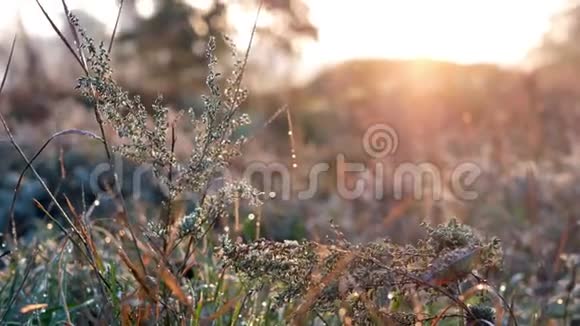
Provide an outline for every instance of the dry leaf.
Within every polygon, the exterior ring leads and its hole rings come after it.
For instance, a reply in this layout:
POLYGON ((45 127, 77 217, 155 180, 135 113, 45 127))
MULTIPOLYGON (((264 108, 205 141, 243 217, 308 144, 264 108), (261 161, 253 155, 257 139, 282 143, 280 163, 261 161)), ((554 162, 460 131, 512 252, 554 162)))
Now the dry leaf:
POLYGON ((48 304, 44 303, 38 303, 36 304, 30 304, 23 307, 20 310, 21 313, 24 314, 34 311, 47 308, 48 306, 48 304))

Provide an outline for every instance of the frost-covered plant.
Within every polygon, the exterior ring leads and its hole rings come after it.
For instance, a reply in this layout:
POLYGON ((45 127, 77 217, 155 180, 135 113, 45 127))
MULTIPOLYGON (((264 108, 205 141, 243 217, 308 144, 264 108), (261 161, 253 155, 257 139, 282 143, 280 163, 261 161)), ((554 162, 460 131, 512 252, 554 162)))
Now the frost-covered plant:
MULTIPOLYGON (((9 296, 2 320, 12 312, 11 307, 21 292, 26 304, 15 318, 32 311, 40 311, 30 320, 72 324, 71 311, 83 309, 83 315, 100 318, 102 322, 141 323, 190 324, 236 324, 243 308, 247 318, 266 318, 269 312, 250 302, 250 294, 234 305, 222 299, 245 288, 223 265, 233 267, 254 289, 269 284, 275 285, 274 307, 296 308, 295 315, 311 312, 322 313, 337 311, 344 324, 389 324, 410 325, 438 317, 420 316, 408 304, 420 295, 428 299, 444 296, 459 301, 458 287, 474 270, 481 271, 501 266, 501 248, 497 240, 485 241, 470 228, 455 222, 435 227, 426 226, 428 237, 414 246, 401 246, 386 240, 357 246, 341 238, 324 245, 311 241, 295 241, 275 242, 262 239, 250 244, 234 243, 227 235, 222 238, 219 257, 192 254, 217 220, 227 218, 232 204, 243 198, 253 205, 260 205, 260 193, 243 180, 225 180, 217 187, 209 187, 232 158, 239 154, 245 138, 235 136, 238 128, 249 123, 248 117, 238 112, 248 93, 240 86, 246 59, 235 58, 234 69, 221 91, 214 40, 210 38, 207 53, 209 72, 206 82, 210 93, 202 98, 204 105, 198 116, 191 109, 187 116, 193 131, 193 151, 185 161, 179 162, 174 152, 174 122, 168 119, 168 111, 159 96, 148 109, 137 96, 132 96, 113 80, 108 50, 102 44, 96 45, 71 14, 68 20, 81 37, 78 60, 86 74, 77 84, 81 94, 94 106, 97 123, 111 127, 120 141, 112 147, 113 151, 138 163, 150 163, 157 178, 169 191, 162 220, 149 219, 139 239, 131 232, 135 247, 125 248, 125 224, 119 229, 96 226, 107 236, 97 237, 95 229, 87 227, 85 219, 74 212, 76 237, 39 245, 30 260, 17 260, 15 264, 26 265, 24 273, 11 273, 12 289, 21 288, 9 296), (196 194, 195 210, 188 212, 184 210, 183 197, 188 192, 196 194), (50 273, 47 268, 37 271, 35 260, 43 260, 59 273, 50 273), (87 258, 73 263, 72 244, 87 258), (64 291, 69 285, 63 282, 67 274, 74 275, 75 289, 64 291), (186 277, 192 265, 204 267, 186 277), (46 283, 40 287, 33 281, 43 277, 46 283), (49 306, 62 301, 62 308, 49 306), (224 264, 216 263, 215 258, 222 258, 224 264), (171 255, 180 246, 179 255, 171 255), (91 270, 82 263, 91 262, 91 270), (57 250, 59 259, 51 258, 57 250), (92 288, 97 279, 100 286, 92 288)), ((467 321, 494 321, 495 315, 489 306, 463 307, 467 321)), ((109 140, 104 131, 101 139, 109 156, 109 140)), ((236 54, 231 40, 226 40, 236 54)))
POLYGON ((386 240, 374 242, 364 245, 354 245, 345 240, 335 241, 328 246, 310 241, 296 242, 277 242, 261 240, 248 244, 235 244, 224 238, 222 245, 222 254, 229 265, 246 278, 260 285, 266 282, 272 283, 277 293, 278 305, 298 301, 312 294, 313 289, 318 289, 311 303, 314 310, 321 312, 338 309, 345 301, 351 303, 352 314, 363 324, 371 320, 372 306, 389 318, 395 311, 383 310, 379 307, 389 307, 395 296, 409 299, 418 291, 422 290, 430 298, 453 295, 456 285, 466 280, 472 271, 483 271, 501 266, 502 254, 498 239, 485 242, 468 227, 453 220, 449 224, 432 227, 425 225, 429 236, 414 246, 401 246, 386 240), (346 264, 340 264, 344 259, 348 259, 346 264), (333 276, 324 282, 325 276, 333 276), (361 304, 363 298, 367 301, 361 304))
POLYGON ((244 136, 236 138, 234 134, 240 127, 251 123, 247 114, 239 114, 238 109, 247 96, 247 91, 240 86, 243 63, 237 59, 231 76, 227 79, 225 91, 221 91, 219 84, 220 73, 216 71, 217 67, 217 59, 214 54, 216 43, 214 37, 210 38, 206 53, 209 70, 206 82, 211 94, 202 96, 204 106, 198 118, 193 109, 187 110, 194 134, 193 138, 186 140, 193 142, 193 149, 188 160, 181 164, 177 162, 173 148, 175 140, 170 138, 171 123, 168 118, 168 109, 162 105, 162 97, 158 97, 149 110, 143 105, 139 96, 131 96, 113 79, 108 52, 102 43, 98 46, 81 30, 84 41, 82 46, 88 53, 87 59, 90 75, 80 78, 78 87, 83 95, 92 104, 97 106, 104 123, 111 126, 123 143, 113 147, 116 152, 139 163, 147 163, 152 165, 156 176, 170 189, 170 198, 175 198, 185 191, 203 191, 214 176, 227 166, 229 161, 240 153, 240 147, 245 141, 244 136))
POLYGON ((238 111, 247 96, 247 91, 241 85, 246 59, 239 59, 232 41, 225 37, 234 54, 233 71, 225 81, 221 80, 216 55, 216 40, 210 36, 206 54, 209 69, 206 82, 210 94, 202 96, 203 107, 189 110, 178 115, 180 121, 170 121, 168 108, 164 104, 160 95, 150 107, 146 107, 138 96, 132 96, 114 80, 109 52, 102 43, 97 45, 79 25, 75 17, 70 15, 70 21, 80 36, 79 52, 85 65, 86 75, 79 79, 77 87, 87 102, 95 108, 95 114, 103 132, 103 139, 110 160, 109 147, 112 152, 137 163, 150 165, 156 178, 167 193, 159 219, 147 215, 147 223, 139 227, 143 231, 140 236, 131 235, 137 256, 134 260, 123 248, 119 248, 120 257, 135 279, 137 292, 146 294, 147 300, 140 298, 145 304, 157 305, 159 300, 170 301, 176 296, 183 310, 190 303, 183 293, 182 275, 186 272, 199 244, 218 221, 228 219, 234 202, 245 199, 250 205, 261 205, 260 193, 245 180, 236 180, 223 173, 233 158, 239 155, 246 140, 239 132, 240 127, 250 124, 249 116, 238 111), (185 123, 193 136, 189 139, 179 139, 192 143, 192 151, 186 159, 178 159, 175 153, 175 128, 185 123), (104 125, 114 131, 113 137, 105 136, 104 125), (196 207, 191 213, 186 210, 188 206, 196 207), (167 286, 160 286, 160 281, 150 282, 157 278, 167 286), (143 243, 147 243, 148 248, 142 252, 143 243))
MULTIPOLYGON (((162 97, 158 97, 150 108, 145 107, 139 96, 130 96, 113 78, 108 51, 103 44, 97 45, 82 29, 77 26, 83 39, 81 47, 87 53, 86 58, 89 74, 79 79, 78 88, 83 96, 96 107, 104 124, 111 127, 120 141, 117 145, 112 147, 113 151, 140 164, 150 164, 156 177, 164 188, 168 190, 168 199, 165 204, 169 207, 178 199, 198 198, 199 202, 194 203, 199 207, 195 212, 177 218, 169 213, 159 228, 163 229, 179 222, 179 236, 192 235, 198 237, 203 233, 202 227, 228 215, 228 207, 235 198, 248 200, 251 205, 258 205, 260 193, 243 180, 221 180, 222 186, 215 191, 209 192, 210 185, 219 177, 232 159, 240 154, 240 149, 246 140, 243 136, 235 136, 240 127, 251 123, 247 114, 240 114, 239 108, 247 96, 247 91, 240 86, 245 62, 236 56, 233 71, 227 80, 223 92, 220 86, 220 74, 217 70, 218 61, 214 53, 216 49, 216 40, 210 37, 206 53, 209 70, 206 82, 210 94, 202 96, 204 107, 199 110, 191 109, 179 117, 189 121, 193 136, 191 139, 180 139, 193 143, 192 153, 186 160, 178 162, 174 150, 175 143, 174 130, 176 123, 168 120, 168 109, 162 104, 162 97)), ((237 53, 232 42, 226 38, 234 54, 237 53)), ((165 230, 157 230, 151 234, 167 234, 165 230)))

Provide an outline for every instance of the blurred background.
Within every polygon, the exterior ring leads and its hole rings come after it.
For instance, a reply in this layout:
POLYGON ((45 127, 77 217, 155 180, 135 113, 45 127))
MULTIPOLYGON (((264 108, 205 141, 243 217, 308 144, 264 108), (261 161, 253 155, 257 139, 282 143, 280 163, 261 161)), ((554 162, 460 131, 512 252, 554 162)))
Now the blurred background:
MULTIPOLYGON (((402 243, 417 238, 419 221, 442 223, 453 217, 478 228, 484 234, 500 236, 506 247, 506 265, 511 274, 520 272, 539 283, 562 272, 561 253, 580 253, 579 224, 580 202, 580 79, 580 1, 552 0, 487 0, 396 1, 392 0, 264 0, 245 78, 251 97, 243 108, 252 117, 251 141, 244 149, 244 156, 233 164, 241 171, 249 162, 277 162, 292 167, 292 191, 305 189, 312 164, 329 161, 332 170, 320 177, 320 184, 313 199, 269 198, 262 211, 263 235, 273 239, 323 238, 334 220, 353 241, 366 241, 388 236, 402 243), (369 196, 345 200, 336 192, 336 156, 341 153, 352 162, 373 163, 360 144, 367 127, 377 123, 387 123, 397 131, 400 146, 382 163, 393 167, 404 162, 432 162, 444 173, 463 162, 475 162, 483 172, 472 188, 479 194, 475 200, 463 201, 449 195, 449 185, 444 183, 444 197, 416 199, 411 194, 395 199, 388 185, 381 201, 369 196)), ((248 45, 259 4, 257 0, 222 1, 208 0, 125 0, 113 53, 114 76, 130 93, 140 94, 148 104, 160 93, 174 111, 201 106, 200 95, 206 92, 207 63, 204 54, 209 35, 229 34, 242 53, 248 45)), ((33 0, 0 3, 0 58, 5 62, 14 33, 20 34, 14 65, 0 103, 18 142, 32 154, 54 132, 68 128, 98 130, 91 111, 73 88, 81 73, 33 0)), ((49 185, 81 201, 94 199, 90 193, 81 195, 92 168, 104 159, 99 146, 72 136, 52 144, 37 163, 49 185)), ((92 36, 107 43, 115 23, 118 5, 116 1, 68 0, 68 5, 92 36)), ((4 135, 0 147, 0 227, 8 224, 7 212, 15 183, 24 165, 4 135)), ((38 183, 27 177, 15 206, 20 232, 24 234, 44 219, 31 200, 49 201, 38 183)), ((57 23, 65 24, 60 1, 40 1, 57 23)), ((232 63, 229 48, 222 41, 218 54, 224 70, 232 63)), ((152 186, 151 194, 142 194, 142 201, 155 203, 159 196, 152 186)), ((182 133, 177 150, 187 151, 187 130, 182 133)), ((256 213, 244 208, 244 214, 256 213)))

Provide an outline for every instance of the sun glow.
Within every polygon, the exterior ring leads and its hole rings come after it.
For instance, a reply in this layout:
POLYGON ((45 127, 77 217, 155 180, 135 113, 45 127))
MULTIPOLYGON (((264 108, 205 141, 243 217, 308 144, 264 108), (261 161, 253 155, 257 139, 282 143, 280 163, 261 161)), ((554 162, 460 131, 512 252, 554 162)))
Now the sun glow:
POLYGON ((566 0, 540 0, 536 1, 514 0, 439 0, 435 1, 413 0, 355 0, 329 1, 309 0, 312 21, 319 27, 319 42, 305 45, 304 60, 310 65, 316 66, 326 62, 335 62, 359 57, 416 59, 423 58, 451 61, 462 63, 488 62, 503 64, 515 64, 521 62, 529 50, 539 43, 544 32, 548 30, 551 17, 565 6, 566 0))
MULTIPOLYGON (((2 1, 0 4, 0 31, 5 31, 6 28, 14 28, 20 20, 25 31, 35 36, 46 37, 54 37, 54 32, 50 25, 34 0, 19 0, 17 1, 2 1)), ((116 1, 74 0, 76 1, 67 1, 68 7, 71 11, 82 9, 88 12, 100 21, 105 22, 106 27, 112 30, 117 13, 117 6, 116 1)), ((61 1, 45 0, 40 0, 41 4, 57 25, 62 28, 65 21, 62 13, 63 9, 61 1)))
MULTIPOLYGON (((319 41, 305 41, 302 48, 302 61, 298 74, 310 75, 326 65, 354 58, 434 59, 463 63, 485 62, 511 65, 521 63, 530 49, 537 45, 550 26, 550 18, 565 6, 567 0, 436 0, 304 0, 310 8, 310 18, 319 30, 319 41)), ((0 27, 14 26, 20 16, 24 29, 38 36, 55 37, 52 30, 42 15, 34 0, 6 1, 0 4, 0 27)), ((104 23, 111 31, 116 17, 117 2, 112 0, 68 0, 69 8, 75 9, 83 8, 104 23)), ((237 40, 241 44, 247 43, 256 11, 245 11, 239 0, 228 2, 230 22, 239 29, 237 40)), ((62 9, 60 1, 40 0, 48 11, 62 27, 62 9)), ((138 13, 146 16, 152 14, 154 0, 137 0, 138 13)), ((259 27, 267 27, 274 17, 263 11, 259 19, 259 27)), ((213 0, 183 0, 190 4, 206 8, 213 0)))

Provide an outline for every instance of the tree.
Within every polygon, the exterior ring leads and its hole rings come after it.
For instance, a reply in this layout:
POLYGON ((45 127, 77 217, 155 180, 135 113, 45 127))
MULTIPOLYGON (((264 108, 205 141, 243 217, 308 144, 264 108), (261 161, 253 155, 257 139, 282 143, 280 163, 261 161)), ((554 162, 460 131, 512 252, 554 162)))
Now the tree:
MULTIPOLYGON (((203 81, 206 66, 205 47, 208 36, 232 33, 236 28, 229 19, 228 11, 234 4, 246 11, 251 15, 257 11, 259 2, 255 0, 242 0, 233 3, 216 0, 210 0, 210 5, 203 8, 197 7, 186 1, 174 0, 154 0, 155 9, 151 17, 141 17, 138 13, 135 0, 127 0, 124 19, 130 27, 121 31, 118 39, 122 49, 117 59, 126 67, 134 63, 137 76, 131 83, 138 81, 147 81, 152 89, 161 90, 164 94, 177 95, 186 89, 191 91, 192 81, 203 81), (148 69, 138 69, 144 67, 148 69)), ((307 8, 301 0, 264 0, 262 4, 262 15, 271 15, 271 26, 258 26, 256 32, 259 37, 253 46, 265 46, 268 50, 268 56, 278 56, 283 55, 292 56, 296 54, 295 39, 303 37, 316 38, 316 28, 308 21, 307 8)), ((223 43, 218 45, 218 50, 227 50, 223 43)), ((245 50, 247 44, 239 44, 240 51, 245 50)))
POLYGON ((552 25, 550 29, 544 36, 540 46, 531 52, 530 57, 535 64, 541 66, 547 66, 555 64, 573 64, 575 65, 580 63, 580 29, 580 1, 576 0, 569 0, 567 6, 559 13, 552 18, 552 25))

